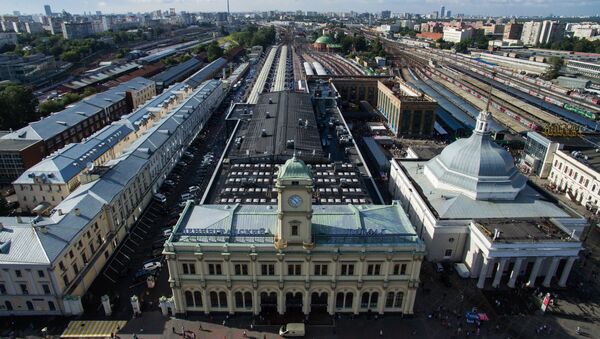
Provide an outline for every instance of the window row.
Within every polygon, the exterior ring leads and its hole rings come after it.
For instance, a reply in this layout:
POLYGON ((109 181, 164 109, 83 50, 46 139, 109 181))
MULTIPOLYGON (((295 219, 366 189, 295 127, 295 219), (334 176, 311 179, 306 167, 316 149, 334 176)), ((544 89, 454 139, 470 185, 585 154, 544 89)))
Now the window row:
MULTIPOLYGON (((289 263, 287 266, 287 275, 292 276, 299 276, 305 274, 303 267, 304 263, 289 263)), ((312 270, 312 274, 316 276, 325 276, 330 275, 329 264, 319 263, 315 263, 312 270)), ((239 276, 245 276, 250 275, 249 264, 233 263, 233 274, 239 276)), ((351 276, 356 275, 355 264, 345 263, 341 263, 339 270, 339 275, 344 276, 351 276)), ((365 274, 368 276, 375 276, 382 275, 382 264, 376 263, 366 264, 366 270, 365 274)), ((223 264, 219 263, 207 263, 208 275, 225 275, 224 271, 223 264)), ((264 276, 275 276, 275 263, 260 264, 260 274, 264 276)), ((407 274, 407 270, 408 264, 404 263, 397 263, 392 266, 392 275, 403 275, 407 274)), ((184 263, 181 264, 181 273, 187 275, 193 275, 197 274, 195 263, 184 263)))

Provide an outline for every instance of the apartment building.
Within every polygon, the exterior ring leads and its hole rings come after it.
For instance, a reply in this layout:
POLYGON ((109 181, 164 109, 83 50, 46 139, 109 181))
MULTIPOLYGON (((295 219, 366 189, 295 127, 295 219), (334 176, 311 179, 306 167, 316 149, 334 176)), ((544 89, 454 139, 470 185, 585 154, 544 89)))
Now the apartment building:
POLYGON ((49 217, 21 218, 0 218, 3 229, 0 233, 0 303, 0 316, 21 315, 76 315, 82 313, 81 296, 85 293, 119 244, 145 208, 166 176, 180 159, 184 150, 203 127, 214 110, 224 98, 221 81, 213 80, 205 83, 194 90, 183 84, 178 84, 169 89, 175 92, 191 92, 187 98, 170 110, 119 156, 106 164, 106 169, 95 178, 81 185, 54 208, 49 217))
POLYGON ((155 95, 155 88, 153 82, 146 80, 142 81, 136 78, 132 80, 117 87, 84 99, 70 106, 59 112, 54 113, 25 127, 0 137, 0 174, 7 174, 0 176, 0 183, 7 184, 17 179, 26 169, 42 160, 42 158, 49 155, 71 143, 76 143, 88 137, 110 123, 119 119, 124 115, 130 112, 133 105, 133 97, 138 102, 155 95), (18 141, 29 146, 15 153, 14 144, 18 141), (129 85, 138 89, 128 95, 129 85), (127 95, 131 96, 132 106, 127 105, 127 95), (14 162, 19 164, 13 166, 14 162))
MULTIPOLYGON (((103 165, 107 162, 120 156, 124 149, 144 134, 146 130, 150 128, 190 95, 190 91, 182 90, 183 86, 178 85, 148 101, 136 111, 128 115, 97 132, 80 143, 69 144, 24 172, 13 184, 21 210, 41 214, 48 211, 63 200, 83 182, 88 181, 87 176, 82 176, 103 165)), ((144 90, 152 89, 146 86, 144 90)))

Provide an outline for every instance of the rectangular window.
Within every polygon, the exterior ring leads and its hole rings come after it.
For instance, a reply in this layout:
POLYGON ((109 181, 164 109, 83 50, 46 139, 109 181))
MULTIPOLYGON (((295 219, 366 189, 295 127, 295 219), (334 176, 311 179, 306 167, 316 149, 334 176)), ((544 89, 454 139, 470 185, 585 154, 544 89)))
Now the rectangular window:
POLYGON ((44 294, 48 295, 51 294, 49 286, 50 285, 44 284, 43 283, 42 287, 44 294))
POLYGON ((6 288, 4 284, 0 284, 0 294, 7 294, 7 292, 6 288))
POLYGON ((28 291, 27 285, 25 284, 20 284, 20 287, 22 294, 27 295, 29 294, 28 291))
POLYGON ((298 234, 298 226, 294 225, 292 226, 291 227, 291 232, 292 236, 297 236, 298 234))
POLYGON ((195 264, 193 263, 182 263, 183 273, 184 274, 196 274, 195 268, 195 264))
POLYGON ((407 264, 395 264, 393 270, 393 275, 405 275, 406 273, 407 264))
POLYGON ((302 271, 301 269, 302 265, 300 264, 289 264, 288 267, 288 275, 295 275, 297 276, 302 274, 301 271, 302 271))
POLYGON ((354 264, 342 264, 341 267, 341 275, 344 276, 350 276, 354 275, 354 264))
POLYGON ((270 276, 274 276, 275 274, 275 264, 262 264, 261 267, 261 274, 263 275, 270 276))
POLYGON ((326 264, 315 264, 314 269, 314 275, 320 276, 323 275, 323 276, 328 274, 327 273, 328 265, 326 264))
POLYGON ((71 249, 69 252, 69 257, 72 259, 74 256, 73 252, 71 249))
POLYGON ((369 276, 380 275, 381 264, 368 264, 367 271, 367 275, 369 276))
POLYGON ((248 275, 248 265, 246 264, 234 264, 234 267, 235 275, 248 275))
POLYGON ((446 249, 445 252, 444 256, 447 257, 451 257, 452 255, 452 249, 446 249))
POLYGON ((69 280, 67 275, 65 274, 66 275, 62 276, 63 280, 65 286, 68 286, 69 284, 69 280))
POLYGON ((208 265, 209 269, 209 274, 212 275, 222 275, 222 273, 221 264, 210 264, 208 265))
POLYGON ((15 270, 15 274, 17 278, 21 278, 22 277, 22 273, 21 270, 15 270))
POLYGON ((45 275, 43 270, 38 270, 38 275, 40 278, 44 278, 45 275))
POLYGON ((79 269, 77 265, 77 263, 73 263, 72 267, 76 275, 79 273, 79 269))

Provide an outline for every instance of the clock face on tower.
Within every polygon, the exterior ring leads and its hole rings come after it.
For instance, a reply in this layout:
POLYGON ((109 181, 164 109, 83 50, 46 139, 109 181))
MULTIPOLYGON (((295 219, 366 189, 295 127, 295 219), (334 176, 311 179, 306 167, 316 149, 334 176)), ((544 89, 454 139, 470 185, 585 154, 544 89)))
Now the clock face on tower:
POLYGON ((300 206, 301 205, 303 200, 302 199, 300 196, 296 195, 291 195, 288 200, 288 204, 292 207, 296 208, 300 206))

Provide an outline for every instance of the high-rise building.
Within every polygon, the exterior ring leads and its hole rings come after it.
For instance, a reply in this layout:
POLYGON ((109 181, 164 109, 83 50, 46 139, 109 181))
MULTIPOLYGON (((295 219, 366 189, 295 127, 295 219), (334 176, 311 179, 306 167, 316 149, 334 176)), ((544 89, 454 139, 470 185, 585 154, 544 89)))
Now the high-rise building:
POLYGON ((442 5, 440 9, 439 17, 442 18, 444 18, 446 14, 445 10, 445 6, 442 5))
POLYGON ((564 35, 566 25, 557 21, 545 20, 541 23, 541 30, 539 39, 539 43, 542 44, 551 43, 560 40, 564 35))
POLYGON ((391 16, 391 11, 389 10, 385 10, 381 12, 381 18, 384 19, 389 19, 391 16))
POLYGON ((521 37, 523 30, 523 24, 515 23, 509 23, 505 25, 503 35, 503 39, 508 40, 517 40, 521 39, 521 37))
POLYGON ((44 5, 44 8, 46 16, 51 16, 52 14, 51 8, 50 5, 44 5))
POLYGON ((446 13, 446 17, 451 18, 452 16, 452 12, 451 10, 447 10, 446 13))
POLYGON ((521 41, 522 41, 524 45, 532 45, 532 46, 537 44, 539 40, 542 26, 541 22, 530 21, 523 24, 523 29, 521 37, 521 41))
POLYGON ((91 22, 63 22, 61 25, 62 32, 64 39, 75 39, 84 38, 93 34, 93 31, 91 22))

